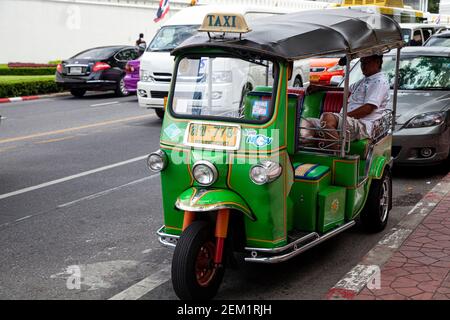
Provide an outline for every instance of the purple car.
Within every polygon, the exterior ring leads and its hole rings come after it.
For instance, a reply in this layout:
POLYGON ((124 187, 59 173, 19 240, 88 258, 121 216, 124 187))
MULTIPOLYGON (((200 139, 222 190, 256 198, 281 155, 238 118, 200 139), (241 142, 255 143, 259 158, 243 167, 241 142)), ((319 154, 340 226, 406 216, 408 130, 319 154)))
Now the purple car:
POLYGON ((137 84, 139 80, 139 78, 140 60, 130 60, 127 64, 125 68, 126 74, 124 79, 125 85, 126 88, 129 93, 136 93, 137 89, 137 84))

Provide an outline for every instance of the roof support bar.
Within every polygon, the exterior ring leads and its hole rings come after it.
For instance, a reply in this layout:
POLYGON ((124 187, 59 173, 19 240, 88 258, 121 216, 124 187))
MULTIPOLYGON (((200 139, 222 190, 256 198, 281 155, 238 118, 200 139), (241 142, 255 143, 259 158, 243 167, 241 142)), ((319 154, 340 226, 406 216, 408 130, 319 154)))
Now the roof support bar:
POLYGON ((339 138, 341 143, 341 148, 340 155, 341 157, 345 157, 346 136, 345 135, 347 127, 347 120, 346 122, 347 116, 348 99, 349 95, 349 84, 350 70, 351 56, 348 54, 346 54, 346 66, 345 73, 344 92, 342 113, 342 119, 343 119, 341 127, 340 136, 339 138))

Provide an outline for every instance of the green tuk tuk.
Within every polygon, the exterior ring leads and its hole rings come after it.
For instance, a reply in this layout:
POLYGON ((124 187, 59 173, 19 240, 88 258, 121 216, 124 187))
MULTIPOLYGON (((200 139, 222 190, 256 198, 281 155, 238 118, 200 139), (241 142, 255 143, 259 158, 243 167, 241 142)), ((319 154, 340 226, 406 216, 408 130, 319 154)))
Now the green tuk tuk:
POLYGON ((350 141, 345 124, 338 131, 339 139, 330 139, 325 136, 304 134, 311 130, 326 130, 302 127, 302 118, 319 118, 322 112, 342 110, 344 120, 347 115, 350 66, 351 60, 397 48, 397 58, 403 43, 399 25, 388 17, 346 9, 306 11, 254 20, 250 29, 242 16, 234 14, 210 14, 206 16, 199 34, 187 40, 172 52, 175 57, 174 72, 161 131, 160 149, 148 156, 147 164, 152 171, 161 172, 164 224, 157 232, 161 244, 175 247, 172 264, 172 283, 177 296, 182 299, 210 299, 217 293, 227 264, 233 261, 236 252, 242 252, 246 262, 276 263, 285 261, 353 226, 358 217, 369 231, 380 231, 385 227, 392 204, 391 166, 391 143, 397 96, 397 73, 394 77, 392 107, 380 121, 376 134, 370 139, 350 141), (288 83, 294 60, 339 53, 346 57, 345 91, 305 94, 305 88, 289 88, 288 83))

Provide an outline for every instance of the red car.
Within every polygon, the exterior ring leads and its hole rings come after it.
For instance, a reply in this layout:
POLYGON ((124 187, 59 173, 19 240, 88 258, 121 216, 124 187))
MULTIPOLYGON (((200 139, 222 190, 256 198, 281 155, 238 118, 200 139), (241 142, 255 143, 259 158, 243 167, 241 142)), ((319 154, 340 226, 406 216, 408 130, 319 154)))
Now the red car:
POLYGON ((344 76, 345 67, 338 65, 339 58, 319 58, 315 59, 310 59, 310 82, 313 83, 325 85, 329 85, 330 81, 333 76, 344 76))

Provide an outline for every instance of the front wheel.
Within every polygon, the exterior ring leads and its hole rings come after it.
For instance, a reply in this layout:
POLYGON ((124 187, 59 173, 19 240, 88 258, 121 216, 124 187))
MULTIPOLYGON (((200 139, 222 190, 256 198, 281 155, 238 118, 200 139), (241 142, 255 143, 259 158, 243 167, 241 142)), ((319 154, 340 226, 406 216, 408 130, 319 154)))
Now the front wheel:
POLYGON ((386 168, 381 179, 377 180, 373 179, 371 185, 366 203, 362 213, 361 214, 361 221, 363 228, 370 232, 377 232, 381 231, 386 227, 390 209, 392 206, 392 181, 390 171, 386 168))
POLYGON ((71 89, 70 91, 73 96, 76 97, 80 98, 84 96, 86 92, 86 90, 84 89, 71 89))
POLYGON ((126 87, 124 79, 125 76, 122 76, 120 80, 117 85, 117 87, 115 91, 116 96, 121 97, 128 96, 129 94, 129 93, 126 87))
POLYGON ((178 241, 174 252, 171 271, 173 288, 178 297, 183 300, 207 300, 213 298, 217 292, 223 278, 225 270, 223 266, 216 266, 214 263, 215 247, 216 249, 214 234, 213 230, 210 224, 204 221, 195 221, 183 232, 178 241))
POLYGON ((299 76, 297 76, 294 81, 293 86, 294 87, 303 87, 303 83, 301 77, 299 76))
POLYGON ((157 116, 162 120, 164 117, 165 112, 163 108, 159 109, 154 109, 157 116))

